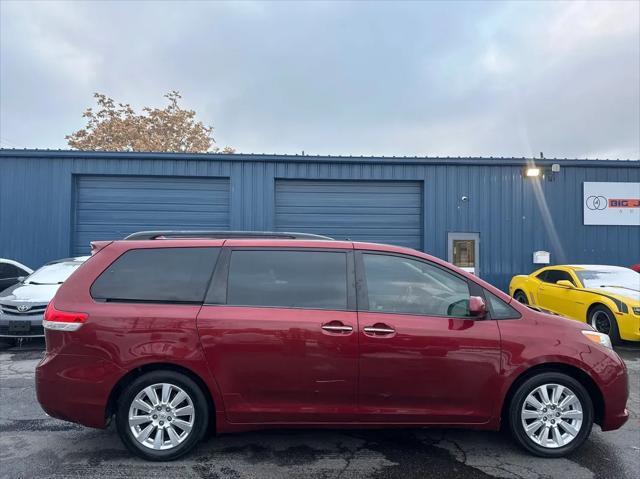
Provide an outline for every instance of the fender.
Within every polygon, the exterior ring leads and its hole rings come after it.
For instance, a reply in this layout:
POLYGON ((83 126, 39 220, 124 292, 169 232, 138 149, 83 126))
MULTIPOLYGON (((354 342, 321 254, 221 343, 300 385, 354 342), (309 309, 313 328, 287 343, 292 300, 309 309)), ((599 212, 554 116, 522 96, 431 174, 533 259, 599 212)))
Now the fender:
MULTIPOLYGON (((628 307, 624 302, 616 298, 600 292, 594 291, 590 289, 586 289, 585 292, 606 298, 613 302, 616 307, 618 311, 617 312, 622 314, 626 314, 629 312, 628 307)), ((590 302, 589 307, 593 306, 594 302, 590 302)))
POLYGON ((116 382, 110 393, 110 400, 112 394, 117 391, 121 384, 122 380, 130 376, 136 376, 141 373, 152 370, 165 368, 180 371, 184 371, 198 380, 206 387, 205 394, 211 397, 212 404, 214 408, 214 413, 224 412, 224 404, 218 383, 210 370, 203 356, 202 361, 193 361, 186 365, 184 361, 179 362, 168 356, 162 358, 157 356, 152 359, 143 359, 127 366, 127 370, 122 370, 122 374, 118 377, 116 382))

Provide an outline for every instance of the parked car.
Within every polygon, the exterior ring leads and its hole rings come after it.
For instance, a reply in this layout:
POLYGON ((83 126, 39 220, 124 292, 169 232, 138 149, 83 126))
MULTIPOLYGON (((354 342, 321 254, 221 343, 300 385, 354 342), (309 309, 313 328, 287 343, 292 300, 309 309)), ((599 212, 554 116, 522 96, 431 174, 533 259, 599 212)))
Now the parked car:
POLYGON ((633 265, 629 268, 636 272, 640 273, 640 263, 636 264, 633 265))
POLYGON ((22 279, 32 273, 34 273, 32 269, 16 261, 10 260, 11 259, 0 258, 0 293, 5 289, 17 283, 22 279))
POLYGON ((448 426, 495 430, 506 422, 517 442, 533 454, 555 458, 572 452, 586 440, 595 421, 604 431, 620 428, 627 419, 628 378, 624 363, 612 349, 609 337, 584 324, 533 311, 477 277, 430 255, 402 247, 344 241, 302 239, 239 239, 173 238, 167 233, 160 239, 112 241, 96 245, 93 256, 62 285, 45 313, 46 354, 36 369, 37 398, 44 410, 53 417, 102 429, 114 418, 119 435, 129 451, 149 460, 174 460, 194 448, 210 426, 221 434, 277 427, 347 427, 448 426))
POLYGON ((23 279, 23 281, 3 291, 0 295, 0 338, 26 338, 43 337, 44 333, 42 324, 45 308, 63 282, 85 261, 87 257, 78 257, 59 260, 48 263, 23 279))
POLYGON ((523 304, 530 304, 552 313, 569 318, 588 323, 596 330, 609 336, 614 344, 619 343, 621 339, 640 342, 640 274, 630 269, 622 267, 598 265, 557 265, 539 269, 527 276, 521 275, 512 277, 509 288, 510 295, 523 304))

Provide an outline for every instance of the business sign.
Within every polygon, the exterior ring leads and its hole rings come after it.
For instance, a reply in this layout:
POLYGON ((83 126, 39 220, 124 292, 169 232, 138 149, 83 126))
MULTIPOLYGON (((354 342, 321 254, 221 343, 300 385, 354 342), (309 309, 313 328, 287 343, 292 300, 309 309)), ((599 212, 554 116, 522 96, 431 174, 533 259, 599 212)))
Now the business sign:
POLYGON ((585 225, 631 225, 640 226, 640 183, 624 182, 584 182, 584 197, 583 208, 585 225))

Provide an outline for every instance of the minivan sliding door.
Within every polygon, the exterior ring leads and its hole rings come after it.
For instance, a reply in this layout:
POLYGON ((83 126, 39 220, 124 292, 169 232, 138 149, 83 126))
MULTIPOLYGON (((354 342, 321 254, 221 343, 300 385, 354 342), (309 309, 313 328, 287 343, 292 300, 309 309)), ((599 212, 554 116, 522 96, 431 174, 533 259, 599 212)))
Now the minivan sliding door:
POLYGON ((353 251, 339 250, 224 248, 207 299, 197 319, 199 333, 208 363, 222 391, 227 420, 234 423, 309 423, 354 421, 356 408, 358 347, 353 258, 353 251))

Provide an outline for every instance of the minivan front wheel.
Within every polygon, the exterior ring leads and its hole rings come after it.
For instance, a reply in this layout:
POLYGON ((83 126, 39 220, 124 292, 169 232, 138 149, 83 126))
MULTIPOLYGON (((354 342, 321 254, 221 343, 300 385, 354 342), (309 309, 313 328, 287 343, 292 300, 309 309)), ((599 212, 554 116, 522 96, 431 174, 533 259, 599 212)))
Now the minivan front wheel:
POLYGON ((563 373, 549 372, 536 375, 528 379, 518 387, 511 401, 509 409, 509 423, 512 434, 524 448, 541 457, 561 457, 577 449, 589 436, 593 422, 593 406, 589 394, 579 381, 563 373))
POLYGON ((165 461, 176 459, 191 450, 202 438, 207 428, 209 414, 206 400, 199 386, 187 376, 173 371, 153 371, 137 378, 124 389, 119 399, 116 420, 117 429, 122 441, 130 451, 148 460, 165 461))

